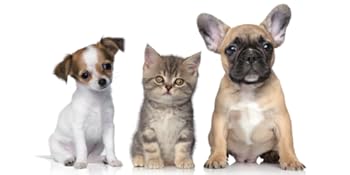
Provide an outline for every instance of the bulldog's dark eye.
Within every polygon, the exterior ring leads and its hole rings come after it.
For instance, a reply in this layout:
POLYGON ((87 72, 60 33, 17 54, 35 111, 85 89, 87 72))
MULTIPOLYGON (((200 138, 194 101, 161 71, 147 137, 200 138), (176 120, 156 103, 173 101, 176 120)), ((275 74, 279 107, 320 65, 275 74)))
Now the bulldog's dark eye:
POLYGON ((106 70, 111 70, 112 69, 112 65, 109 63, 104 63, 106 64, 102 64, 103 69, 106 70))
POLYGON ((264 43, 263 46, 263 48, 267 51, 271 50, 272 47, 270 43, 264 43))
POLYGON ((230 46, 225 49, 225 53, 229 56, 230 56, 236 52, 237 51, 237 47, 234 45, 232 45, 230 46))
POLYGON ((84 80, 90 77, 88 76, 90 75, 88 71, 86 71, 81 74, 81 78, 85 79, 84 80))

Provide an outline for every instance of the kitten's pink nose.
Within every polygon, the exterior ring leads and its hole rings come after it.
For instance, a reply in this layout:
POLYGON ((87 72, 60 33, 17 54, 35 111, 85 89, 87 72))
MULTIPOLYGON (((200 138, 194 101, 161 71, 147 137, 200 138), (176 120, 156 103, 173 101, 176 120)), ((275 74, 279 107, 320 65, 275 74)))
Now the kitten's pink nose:
POLYGON ((171 91, 170 90, 172 87, 172 85, 170 85, 166 84, 165 87, 167 90, 167 91, 171 91))

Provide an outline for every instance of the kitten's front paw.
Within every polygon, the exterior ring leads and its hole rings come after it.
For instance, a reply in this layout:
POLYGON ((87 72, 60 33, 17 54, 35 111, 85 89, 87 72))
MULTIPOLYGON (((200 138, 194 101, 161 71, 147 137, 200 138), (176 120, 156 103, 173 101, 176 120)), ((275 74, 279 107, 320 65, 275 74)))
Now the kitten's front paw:
POLYGON ((210 157, 207 161, 204 166, 206 168, 216 169, 221 168, 225 168, 227 165, 227 157, 224 155, 213 155, 215 154, 211 155, 210 157))
POLYGON ((74 168, 79 169, 83 169, 87 167, 87 163, 85 162, 77 162, 74 164, 74 168))
POLYGON ((155 159, 150 159, 146 162, 146 166, 145 166, 146 168, 155 169, 163 168, 164 167, 164 163, 162 159, 160 158, 153 158, 155 159))
POLYGON ((121 167, 122 166, 122 162, 115 158, 111 160, 108 160, 106 157, 103 161, 104 164, 107 164, 113 167, 121 167))
POLYGON ((139 155, 135 156, 134 156, 132 160, 133 166, 136 167, 144 167, 144 157, 139 155))
POLYGON ((184 158, 186 159, 178 160, 180 161, 175 161, 175 165, 177 168, 186 169, 190 169, 194 168, 194 164, 192 159, 184 158))
POLYGON ((280 160, 280 167, 284 170, 294 170, 299 171, 297 170, 302 170, 307 167, 304 166, 306 165, 304 165, 300 162, 297 160, 293 160, 293 159, 291 160, 280 160))

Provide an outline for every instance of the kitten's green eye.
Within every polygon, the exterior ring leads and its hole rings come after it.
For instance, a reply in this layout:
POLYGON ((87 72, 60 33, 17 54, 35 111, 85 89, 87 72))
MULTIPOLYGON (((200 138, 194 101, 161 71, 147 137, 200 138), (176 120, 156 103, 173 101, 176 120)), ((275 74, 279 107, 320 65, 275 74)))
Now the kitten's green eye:
POLYGON ((180 78, 178 78, 175 80, 175 84, 178 86, 180 86, 184 84, 184 80, 180 78))
POLYGON ((156 76, 155 79, 156 82, 159 83, 163 83, 164 81, 163 77, 161 76, 156 76))

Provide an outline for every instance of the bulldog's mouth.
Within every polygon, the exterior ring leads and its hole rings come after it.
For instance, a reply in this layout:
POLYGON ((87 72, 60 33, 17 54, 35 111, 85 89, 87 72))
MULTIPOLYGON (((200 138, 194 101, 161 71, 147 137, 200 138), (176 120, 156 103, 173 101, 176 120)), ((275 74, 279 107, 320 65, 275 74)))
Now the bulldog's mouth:
POLYGON ((249 74, 245 76, 244 79, 246 82, 255 82, 259 79, 259 75, 255 74, 249 74))

